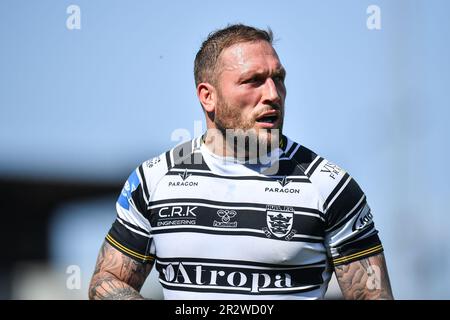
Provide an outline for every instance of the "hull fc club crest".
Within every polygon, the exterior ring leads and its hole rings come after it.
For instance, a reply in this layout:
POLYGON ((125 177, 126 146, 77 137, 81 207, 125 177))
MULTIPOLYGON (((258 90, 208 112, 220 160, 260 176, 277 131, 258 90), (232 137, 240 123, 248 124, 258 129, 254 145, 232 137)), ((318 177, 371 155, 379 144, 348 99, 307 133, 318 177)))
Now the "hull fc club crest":
POLYGON ((268 238, 276 237, 280 239, 282 238, 288 241, 292 239, 297 230, 292 229, 293 225, 294 215, 294 210, 292 207, 273 205, 267 205, 266 210, 266 216, 267 226, 262 229, 268 238))

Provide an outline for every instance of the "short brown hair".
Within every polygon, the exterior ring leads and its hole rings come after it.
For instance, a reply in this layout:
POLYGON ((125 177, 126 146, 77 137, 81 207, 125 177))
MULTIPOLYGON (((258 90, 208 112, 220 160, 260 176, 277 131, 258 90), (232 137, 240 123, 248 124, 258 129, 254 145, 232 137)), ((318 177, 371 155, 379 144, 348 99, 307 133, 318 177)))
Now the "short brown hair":
POLYGON ((273 33, 269 27, 268 31, 241 24, 233 24, 221 29, 211 32, 203 43, 195 58, 194 67, 194 74, 196 87, 199 83, 206 82, 215 84, 217 79, 215 73, 220 54, 225 49, 237 43, 258 41, 260 40, 269 42, 272 46, 273 40, 273 33))

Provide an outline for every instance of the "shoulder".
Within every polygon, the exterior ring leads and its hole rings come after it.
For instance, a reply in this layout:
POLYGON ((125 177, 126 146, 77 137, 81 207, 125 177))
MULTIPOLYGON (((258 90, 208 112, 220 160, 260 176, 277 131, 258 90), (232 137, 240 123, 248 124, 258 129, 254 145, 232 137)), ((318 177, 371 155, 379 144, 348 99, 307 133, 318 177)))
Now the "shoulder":
POLYGON ((282 157, 290 159, 296 163, 296 164, 303 172, 307 177, 326 181, 330 179, 336 180, 343 171, 343 169, 338 166, 309 148, 299 143, 288 138, 286 138, 284 152, 282 157))
POLYGON ((314 186, 323 201, 324 210, 328 206, 333 197, 337 196, 345 189, 351 189, 350 191, 357 189, 359 194, 359 187, 356 182, 352 178, 348 172, 339 165, 305 146, 298 144, 296 150, 291 156, 296 163, 302 170, 314 186))
POLYGON ((142 179, 142 183, 150 190, 154 189, 159 181, 172 169, 182 167, 184 168, 187 164, 194 164, 197 162, 202 162, 197 159, 196 149, 198 151, 200 138, 196 138, 179 144, 155 157, 149 159, 143 162, 137 169, 142 179))

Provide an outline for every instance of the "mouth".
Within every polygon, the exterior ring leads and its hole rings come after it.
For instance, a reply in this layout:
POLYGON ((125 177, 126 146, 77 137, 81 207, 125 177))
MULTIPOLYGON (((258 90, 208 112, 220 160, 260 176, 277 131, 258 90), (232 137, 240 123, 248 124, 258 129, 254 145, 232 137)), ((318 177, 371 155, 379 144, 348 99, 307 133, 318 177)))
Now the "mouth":
POLYGON ((279 111, 275 110, 271 110, 263 113, 256 118, 256 122, 261 126, 265 128, 272 128, 276 127, 276 124, 278 124, 281 116, 279 111))

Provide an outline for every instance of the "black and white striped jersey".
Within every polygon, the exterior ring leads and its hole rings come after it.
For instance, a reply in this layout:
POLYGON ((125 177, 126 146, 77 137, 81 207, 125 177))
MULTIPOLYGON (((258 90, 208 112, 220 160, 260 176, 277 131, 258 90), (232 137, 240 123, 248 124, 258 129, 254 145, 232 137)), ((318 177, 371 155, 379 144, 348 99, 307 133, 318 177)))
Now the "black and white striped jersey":
POLYGON ((356 182, 344 170, 301 145, 283 136, 281 147, 271 153, 278 169, 269 175, 263 165, 253 165, 219 157, 209 151, 200 138, 182 144, 159 156, 145 162, 131 173, 117 201, 117 218, 105 239, 123 254, 146 263, 155 263, 164 292, 165 299, 316 299, 324 296, 334 265, 344 264, 382 252, 382 248, 365 195, 356 182))

